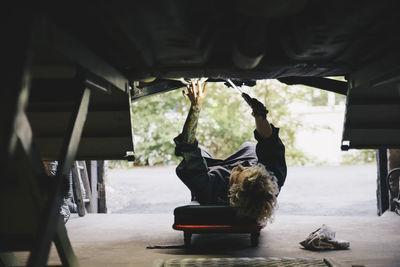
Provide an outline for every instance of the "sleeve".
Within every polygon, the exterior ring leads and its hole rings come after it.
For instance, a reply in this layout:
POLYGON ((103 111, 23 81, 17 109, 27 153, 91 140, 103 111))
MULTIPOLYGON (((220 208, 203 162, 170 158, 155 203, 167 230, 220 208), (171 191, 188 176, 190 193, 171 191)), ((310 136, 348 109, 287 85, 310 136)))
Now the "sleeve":
POLYGON ((278 181, 279 190, 282 187, 285 181, 287 173, 287 169, 285 157, 285 147, 280 138, 279 137, 279 128, 274 127, 271 123, 272 131, 272 135, 268 138, 263 138, 255 129, 254 133, 254 137, 258 142, 256 148, 256 152, 258 159, 259 163, 261 163, 265 166, 267 170, 272 171, 275 175, 278 181))
POLYGON ((189 144, 182 141, 181 135, 180 135, 173 139, 176 145, 175 150, 175 155, 184 157, 183 159, 176 169, 176 174, 189 189, 196 198, 201 204, 217 204, 221 202, 218 196, 219 192, 224 188, 224 180, 216 173, 210 172, 206 161, 202 155, 201 150, 198 145, 197 139, 193 144, 189 144))
POLYGON ((194 143, 190 144, 182 141, 182 134, 181 134, 174 138, 175 145, 176 143, 175 150, 175 156, 183 156, 183 162, 186 170, 190 171, 194 171, 199 173, 208 172, 208 167, 206 161, 203 157, 200 149, 198 145, 198 141, 196 139, 194 143))

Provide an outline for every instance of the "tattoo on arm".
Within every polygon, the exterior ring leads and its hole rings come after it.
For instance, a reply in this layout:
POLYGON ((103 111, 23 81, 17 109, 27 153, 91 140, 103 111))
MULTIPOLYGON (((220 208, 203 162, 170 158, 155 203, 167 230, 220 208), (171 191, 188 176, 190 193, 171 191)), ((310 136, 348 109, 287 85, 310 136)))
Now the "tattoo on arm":
POLYGON ((198 120, 199 119, 200 109, 194 109, 191 107, 184 125, 182 132, 183 141, 189 143, 189 144, 194 143, 198 120))

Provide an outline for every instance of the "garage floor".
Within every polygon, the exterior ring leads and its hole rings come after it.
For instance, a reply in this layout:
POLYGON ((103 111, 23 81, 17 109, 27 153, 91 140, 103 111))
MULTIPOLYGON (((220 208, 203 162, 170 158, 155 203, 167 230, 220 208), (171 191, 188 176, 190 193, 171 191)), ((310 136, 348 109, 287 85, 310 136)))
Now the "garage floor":
MULTIPOLYGON (((173 216, 165 214, 90 214, 83 217, 74 217, 66 224, 72 244, 81 266, 152 266, 156 259, 186 258, 199 257, 288 257, 329 258, 346 266, 356 265, 375 266, 400 266, 400 236, 398 232, 400 221, 400 216, 390 213, 385 213, 382 217, 362 216, 299 216, 277 215, 274 222, 266 227, 261 233, 259 246, 255 248, 249 246, 249 236, 244 234, 218 235, 193 235, 192 242, 194 246, 191 250, 179 249, 146 249, 146 245, 167 245, 183 243, 183 234, 172 229, 173 216), (326 224, 336 232, 336 238, 350 241, 350 250, 340 251, 314 252, 302 249, 299 242, 323 224, 326 224)), ((51 253, 49 264, 60 263, 54 247, 51 253)))
MULTIPOLYGON (((109 210, 114 211, 126 202, 125 214, 116 213, 106 214, 89 214, 79 218, 75 213, 66 225, 75 252, 82 267, 99 266, 152 266, 157 259, 165 260, 173 258, 246 257, 285 257, 330 258, 344 265, 387 266, 400 266, 400 237, 399 233, 400 217, 389 211, 379 218, 376 214, 376 166, 301 167, 291 168, 287 181, 279 197, 279 205, 274 222, 261 231, 260 243, 257 248, 250 247, 249 235, 193 235, 192 242, 194 246, 191 250, 179 249, 145 249, 149 245, 183 245, 183 233, 172 229, 173 219, 172 212, 174 207, 181 205, 188 204, 189 192, 175 176, 173 167, 124 170, 110 172, 107 198, 109 210), (350 241, 350 249, 343 251, 312 252, 302 249, 298 243, 323 224, 326 224, 336 232, 336 238, 350 241)), ((58 256, 53 246, 49 264, 59 264, 58 256)), ((26 259, 27 253, 17 253, 22 264, 26 259)))

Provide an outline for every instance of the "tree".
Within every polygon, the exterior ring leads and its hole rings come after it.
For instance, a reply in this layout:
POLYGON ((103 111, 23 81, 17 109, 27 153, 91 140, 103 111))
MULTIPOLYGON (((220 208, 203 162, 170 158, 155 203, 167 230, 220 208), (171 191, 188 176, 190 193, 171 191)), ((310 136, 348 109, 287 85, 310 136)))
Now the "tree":
POLYGON ((187 108, 181 93, 177 90, 160 95, 151 96, 132 104, 132 122, 135 148, 136 164, 143 165, 154 165, 175 163, 179 160, 174 156, 174 147, 173 138, 178 134, 182 126, 178 123, 183 121, 187 108))
POLYGON ((375 163, 376 161, 376 152, 375 150, 367 149, 359 149, 361 150, 357 150, 347 151, 345 155, 343 155, 341 165, 353 165, 371 163, 375 163))
MULTIPOLYGON (((174 155, 174 147, 173 138, 179 134, 183 126, 189 106, 189 102, 185 101, 180 89, 160 95, 152 96, 132 104, 133 127, 135 147, 136 163, 142 165, 173 164, 181 160, 174 155)), ((197 133, 197 138, 200 144, 204 145, 212 153, 214 157, 223 158, 236 151, 243 142, 253 140, 254 120, 251 114, 251 108, 244 102, 239 92, 232 88, 227 88, 223 83, 209 83, 207 95, 200 117, 197 133)), ((286 146, 287 160, 289 165, 303 165, 311 159, 301 151, 295 148, 295 133, 300 127, 304 127, 298 117, 289 108, 289 103, 306 100, 307 91, 282 84, 275 80, 266 80, 258 81, 256 87, 242 88, 252 96, 265 103, 270 112, 268 117, 272 123, 281 128, 280 135, 286 146)))

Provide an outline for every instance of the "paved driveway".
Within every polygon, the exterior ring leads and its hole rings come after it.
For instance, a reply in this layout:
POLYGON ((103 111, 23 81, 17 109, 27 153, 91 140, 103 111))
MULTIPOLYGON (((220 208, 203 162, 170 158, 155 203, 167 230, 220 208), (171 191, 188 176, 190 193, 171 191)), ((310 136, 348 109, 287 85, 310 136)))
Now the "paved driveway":
MULTIPOLYGON (((285 184, 278 199, 279 203, 277 214, 292 215, 310 215, 335 216, 339 215, 356 216, 376 216, 376 165, 362 165, 360 166, 327 166, 305 167, 292 167, 288 169, 288 176, 285 184)), ((106 188, 108 208, 109 213, 133 213, 137 214, 150 213, 172 213, 175 207, 187 204, 190 199, 190 194, 187 188, 175 175, 175 166, 165 166, 167 167, 136 168, 128 170, 108 170, 106 188)))

